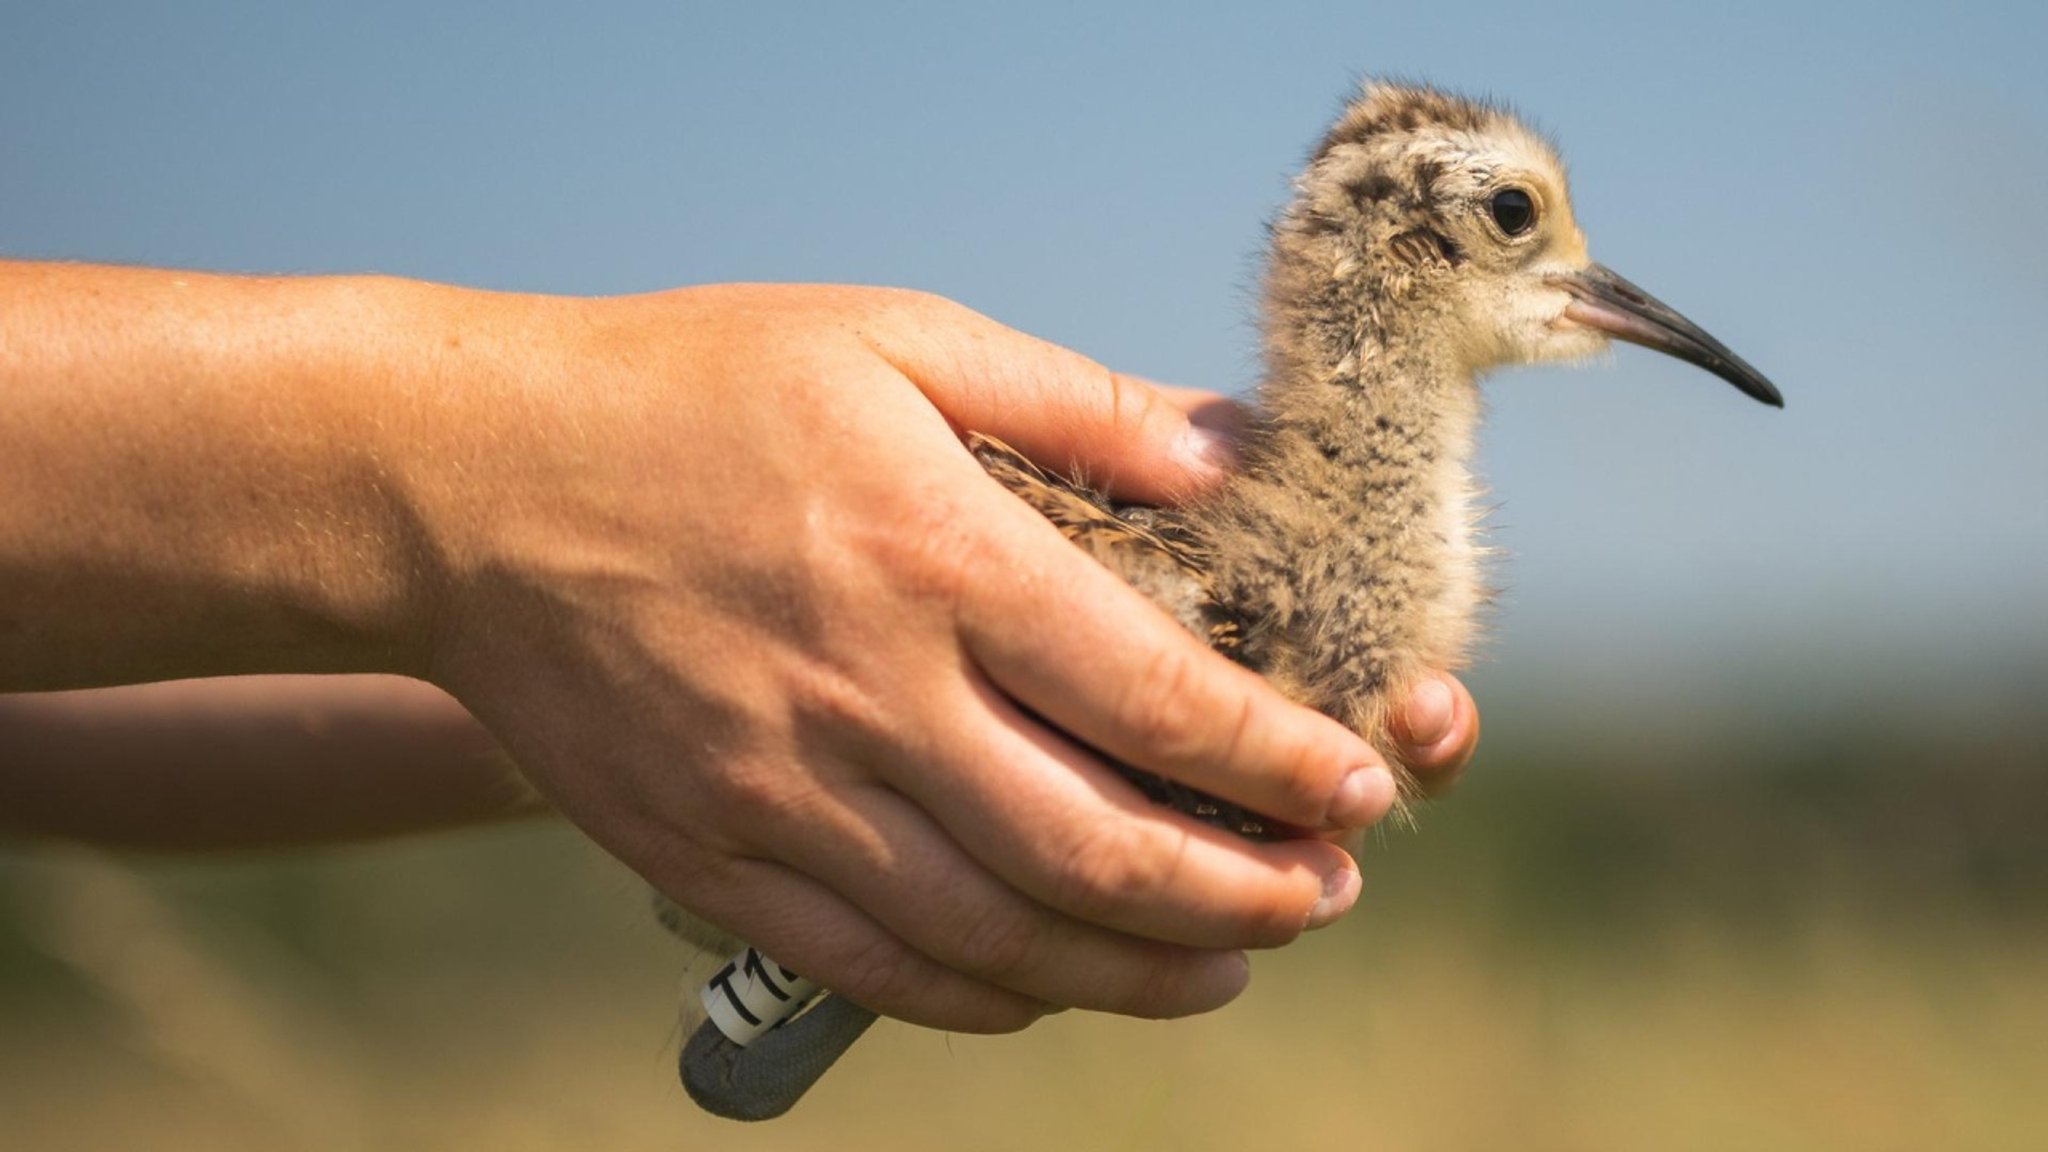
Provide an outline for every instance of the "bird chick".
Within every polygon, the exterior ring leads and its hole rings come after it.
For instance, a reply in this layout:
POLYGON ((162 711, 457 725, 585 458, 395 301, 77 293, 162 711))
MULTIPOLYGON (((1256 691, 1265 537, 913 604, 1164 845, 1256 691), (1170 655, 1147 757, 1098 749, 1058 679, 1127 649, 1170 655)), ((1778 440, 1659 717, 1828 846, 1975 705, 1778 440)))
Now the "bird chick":
MULTIPOLYGON (((1422 87, 1370 84, 1345 110, 1312 154, 1289 204, 1272 226, 1263 302, 1265 367, 1237 472, 1217 494, 1177 508, 1120 507, 1078 479, 1048 473, 987 436, 968 440, 985 469, 1085 549, 1219 650, 1269 678, 1288 696, 1345 722, 1397 762, 1387 723, 1391 707, 1426 670, 1463 665, 1485 595, 1470 458, 1482 375, 1505 364, 1583 359, 1621 338, 1700 364, 1764 404, 1783 405, 1769 381, 1694 324, 1589 258, 1554 150, 1504 110, 1422 87)), ((682 1055, 683 1080, 701 1104, 728 1117, 765 1118, 789 1107, 873 1017, 850 1008, 805 1029, 806 1015, 783 1030, 773 1051, 740 1050, 706 1023, 682 1055)), ((1259 815, 1134 769, 1125 774, 1154 799, 1249 836, 1284 834, 1259 815)), ((767 960, 748 950, 722 976, 767 970, 767 960)))
POLYGON ((1266 362, 1238 472, 1218 495, 1178 509, 1119 509, 1091 490, 1040 472, 989 441, 977 446, 985 467, 1067 530, 1068 535, 1212 642, 1298 700, 1341 720, 1393 757, 1388 712, 1426 670, 1464 664, 1486 593, 1469 461, 1480 407, 1477 379, 1504 364, 1582 360, 1622 338, 1701 364, 1763 403, 1783 405, 1773 385, 1698 327, 1588 257, 1555 150, 1503 109, 1420 87, 1371 84, 1347 108, 1314 152, 1272 231, 1262 306, 1266 362))

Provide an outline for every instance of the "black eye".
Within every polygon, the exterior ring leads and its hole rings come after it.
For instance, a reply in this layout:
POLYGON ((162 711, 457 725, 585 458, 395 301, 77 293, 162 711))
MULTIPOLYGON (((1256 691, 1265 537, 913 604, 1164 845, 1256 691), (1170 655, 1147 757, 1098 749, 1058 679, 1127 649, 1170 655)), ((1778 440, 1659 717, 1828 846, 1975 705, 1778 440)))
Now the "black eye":
POLYGON ((1525 234, 1534 226, 1536 214, 1533 202, 1529 194, 1521 189, 1508 188, 1497 192, 1490 202, 1490 209, 1494 219, 1503 232, 1512 237, 1525 234))

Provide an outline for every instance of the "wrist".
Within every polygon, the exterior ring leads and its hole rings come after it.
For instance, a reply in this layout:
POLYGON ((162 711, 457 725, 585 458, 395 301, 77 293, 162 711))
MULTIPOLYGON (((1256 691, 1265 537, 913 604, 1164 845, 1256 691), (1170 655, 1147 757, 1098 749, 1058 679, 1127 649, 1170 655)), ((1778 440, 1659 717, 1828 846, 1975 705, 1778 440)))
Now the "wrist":
POLYGON ((396 329, 401 282, 346 278, 266 279, 55 265, 0 265, 7 315, 0 319, 0 476, 0 578, 10 627, 0 628, 0 689, 42 689, 250 672, 410 671, 430 618, 428 569, 416 528, 391 492, 382 414, 396 329))
POLYGON ((278 432, 311 474, 312 513, 291 547, 300 559, 287 593, 309 625, 326 636, 338 671, 421 673, 429 658, 447 583, 434 529, 411 496, 419 476, 431 469, 440 437, 432 396, 456 375, 448 368, 454 340, 445 338, 432 319, 460 289, 391 277, 342 275, 281 282, 278 306, 291 330, 278 361, 269 368, 285 386, 303 390, 302 407, 278 432))
POLYGON ((530 607, 505 601, 529 596, 547 568, 582 554, 576 530, 606 520, 604 509, 579 500, 597 461, 616 451, 616 437, 603 434, 570 399, 578 386, 603 370, 604 345, 591 339, 591 301, 553 296, 501 293, 404 280, 365 279, 343 285, 361 299, 366 329, 381 336, 374 346, 352 350, 349 368, 365 467, 407 547, 403 578, 394 582, 390 631, 401 638, 407 673, 455 690, 474 674, 494 675, 504 619, 530 607))

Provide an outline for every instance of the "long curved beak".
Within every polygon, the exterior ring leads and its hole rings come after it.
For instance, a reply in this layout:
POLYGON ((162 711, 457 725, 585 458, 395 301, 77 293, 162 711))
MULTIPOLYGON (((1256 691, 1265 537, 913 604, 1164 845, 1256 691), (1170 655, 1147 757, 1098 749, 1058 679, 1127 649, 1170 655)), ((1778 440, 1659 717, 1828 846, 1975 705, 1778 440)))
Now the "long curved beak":
POLYGON ((1783 399, 1777 388, 1764 376, 1700 327, 1613 271, 1596 262, 1577 272, 1551 276, 1548 280, 1573 296, 1564 313, 1564 317, 1622 340, 1660 351, 1701 367, 1731 383, 1747 395, 1773 407, 1783 408, 1783 399))

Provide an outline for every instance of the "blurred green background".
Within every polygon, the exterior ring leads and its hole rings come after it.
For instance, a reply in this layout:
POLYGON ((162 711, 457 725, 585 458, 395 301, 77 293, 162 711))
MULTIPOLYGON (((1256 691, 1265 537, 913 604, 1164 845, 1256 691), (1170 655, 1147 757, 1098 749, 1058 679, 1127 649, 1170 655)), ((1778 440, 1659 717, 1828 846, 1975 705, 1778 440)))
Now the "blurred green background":
POLYGON ((950 1036, 885 1022, 788 1118, 749 1128, 697 1115, 674 1083, 680 950, 650 924, 639 884, 566 829, 538 825, 344 851, 199 864, 46 853, 0 856, 0 1109, 13 1147, 44 1149, 1069 1148, 1295 1148, 2026 1149, 2048 1140, 2048 802, 2040 782, 2048 725, 2030 719, 1960 738, 1942 716, 1873 708, 1769 739, 1637 743, 1617 752, 1592 725, 1490 746, 1463 789, 1369 851, 1362 909, 1341 924, 1258 960, 1251 992, 1219 1014, 1169 1024, 1064 1014, 1015 1037, 950 1036))
POLYGON ((840 279, 927 287, 1134 372, 1229 391, 1254 376, 1249 300, 1260 226, 1354 74, 1406 74, 1512 99, 1561 138, 1595 255, 1687 311, 1778 380, 1790 406, 1771 414, 1689 368, 1626 350, 1603 368, 1515 373, 1494 384, 1481 465, 1496 494, 1505 590, 1476 688, 1489 735, 1466 785, 1370 850, 1361 912, 1257 965, 1252 992, 1220 1014, 1168 1024, 1065 1015, 1016 1038, 951 1037, 886 1024, 786 1121, 745 1129, 696 1115, 672 1079, 681 955, 650 923, 637 882, 568 830, 539 824, 344 850, 199 861, 0 849, 0 1145, 33 1149, 890 1147, 895 1148, 2048 1148, 2048 372, 2041 355, 2048 247, 2034 202, 2048 185, 2048 8, 2041 5, 1378 5, 1354 2, 1242 6, 689 5, 85 3, 0 8, 0 254, 262 271, 383 271, 514 290, 601 293, 722 279, 840 279))

